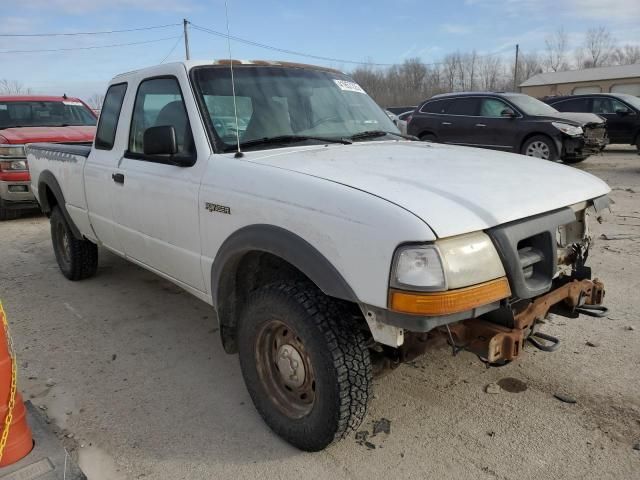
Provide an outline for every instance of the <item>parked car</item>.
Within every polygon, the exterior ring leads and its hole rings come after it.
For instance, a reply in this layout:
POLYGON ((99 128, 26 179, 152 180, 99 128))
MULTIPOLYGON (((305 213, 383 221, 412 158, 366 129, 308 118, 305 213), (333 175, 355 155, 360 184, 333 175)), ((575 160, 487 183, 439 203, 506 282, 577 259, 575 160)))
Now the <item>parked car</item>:
POLYGON ((585 113, 561 113, 552 107, 528 95, 512 93, 460 93, 437 95, 426 101, 416 109, 408 126, 408 133, 428 141, 486 148, 518 153, 549 160, 561 160, 567 163, 576 163, 601 150, 607 142, 604 120, 596 115, 585 113))
POLYGON ((405 135, 407 135, 407 127, 413 113, 413 110, 411 110, 403 113, 397 116, 395 123, 399 130, 405 135))
POLYGON ((385 110, 387 110, 398 116, 406 112, 414 111, 416 108, 415 104, 414 106, 401 106, 389 107, 385 110))
POLYGON ((640 98, 626 94, 604 93, 602 94, 591 94, 549 97, 543 100, 561 112, 586 112, 596 114, 606 119, 607 133, 611 144, 626 144, 635 145, 640 152, 640 98))
POLYGON ((97 274, 99 245, 177 284, 216 309, 224 350, 239 354, 241 370, 254 405, 272 430, 300 449, 317 451, 357 429, 366 414, 375 369, 413 359, 425 351, 427 333, 445 328, 454 347, 464 346, 492 364, 503 364, 521 356, 525 341, 537 335, 537 322, 551 309, 568 317, 602 308, 604 288, 584 265, 590 243, 587 226, 589 216, 607 206, 609 187, 595 176, 565 166, 511 154, 405 140, 385 114, 354 80, 335 70, 298 64, 257 61, 237 63, 231 76, 227 60, 165 64, 116 76, 108 88, 93 147, 43 144, 27 145, 32 187, 44 211, 50 216, 53 250, 63 275, 74 281, 97 274), (251 106, 245 131, 230 130, 216 123, 215 104, 231 100, 235 95, 251 106))
POLYGON ((20 211, 39 208, 30 186, 30 178, 23 145, 34 142, 92 143, 97 118, 89 107, 77 98, 37 96, 0 96, 0 221, 16 217, 20 211))

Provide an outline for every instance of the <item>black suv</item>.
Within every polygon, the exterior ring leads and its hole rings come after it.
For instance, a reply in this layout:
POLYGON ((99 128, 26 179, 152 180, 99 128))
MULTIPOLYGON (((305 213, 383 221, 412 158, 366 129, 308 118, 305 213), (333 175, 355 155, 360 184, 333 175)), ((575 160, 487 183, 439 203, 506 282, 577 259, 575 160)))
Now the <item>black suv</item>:
POLYGON ((552 107, 528 95, 513 93, 469 93, 440 94, 424 102, 416 109, 408 126, 408 134, 416 136, 422 140, 508 151, 550 160, 562 160, 568 163, 576 163, 602 150, 607 143, 604 120, 596 115, 584 113, 561 113, 552 107))
POLYGON ((607 120, 607 133, 611 143, 636 145, 640 152, 640 98, 626 94, 606 93, 608 94, 591 94, 549 97, 543 100, 561 112, 585 112, 597 114, 607 120))

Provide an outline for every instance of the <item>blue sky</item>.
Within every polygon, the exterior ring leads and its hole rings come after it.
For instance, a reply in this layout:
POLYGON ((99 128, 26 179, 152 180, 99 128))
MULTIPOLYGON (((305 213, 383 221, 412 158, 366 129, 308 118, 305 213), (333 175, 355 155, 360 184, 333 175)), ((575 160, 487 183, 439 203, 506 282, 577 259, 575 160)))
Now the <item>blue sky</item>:
MULTIPOLYGON (((332 58, 383 63, 395 63, 409 57, 419 57, 426 62, 439 61, 447 52, 475 50, 482 54, 497 52, 512 56, 516 42, 525 51, 543 50, 545 36, 561 26, 568 32, 572 48, 579 44, 586 28, 603 25, 609 28, 620 43, 640 44, 640 0, 464 0, 430 1, 422 0, 368 1, 326 0, 321 2, 236 0, 228 0, 232 35, 283 48, 332 58)), ((0 37, 0 78, 20 81, 38 93, 67 94, 85 98, 94 93, 101 93, 109 79, 118 73, 159 63, 176 47, 167 61, 184 59, 183 44, 176 45, 182 27, 175 27, 111 35, 37 38, 19 37, 0 37), (164 39, 158 42, 104 49, 39 53, 1 53, 8 50, 50 49, 137 42, 164 39)), ((0 0, 0 34, 19 34, 124 29, 182 22, 185 17, 197 25, 225 32, 224 0, 0 0)), ((209 59, 227 56, 225 39, 192 30, 190 34, 192 58, 209 59)), ((291 60, 329 65, 348 71, 353 65, 307 59, 232 42, 233 57, 248 59, 258 58, 291 60)))

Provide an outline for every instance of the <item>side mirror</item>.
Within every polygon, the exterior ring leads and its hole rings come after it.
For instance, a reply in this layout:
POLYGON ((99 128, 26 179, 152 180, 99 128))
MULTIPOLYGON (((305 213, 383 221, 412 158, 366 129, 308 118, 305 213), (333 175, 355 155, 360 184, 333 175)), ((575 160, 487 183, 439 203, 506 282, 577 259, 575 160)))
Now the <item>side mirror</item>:
POLYGON ((614 112, 619 116, 626 116, 631 114, 632 113, 630 110, 626 109, 618 109, 614 112))
POLYGON ((501 111, 501 117, 510 118, 512 118, 516 117, 516 113, 511 109, 510 108, 506 108, 501 111))
POLYGON ((178 152, 175 128, 172 126, 155 126, 145 130, 143 137, 143 150, 145 155, 174 155, 178 152))

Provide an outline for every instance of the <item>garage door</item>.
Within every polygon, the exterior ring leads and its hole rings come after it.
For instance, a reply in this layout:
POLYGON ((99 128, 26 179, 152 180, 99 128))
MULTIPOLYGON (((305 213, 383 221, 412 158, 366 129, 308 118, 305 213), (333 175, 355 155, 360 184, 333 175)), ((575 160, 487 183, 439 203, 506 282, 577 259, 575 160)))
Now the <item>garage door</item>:
POLYGON ((611 87, 611 93, 623 93, 633 95, 640 97, 640 83, 633 84, 621 84, 615 85, 611 87))
POLYGON ((583 87, 577 87, 573 89, 572 93, 573 95, 588 94, 601 93, 601 87, 597 86, 585 86, 583 87))

